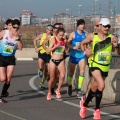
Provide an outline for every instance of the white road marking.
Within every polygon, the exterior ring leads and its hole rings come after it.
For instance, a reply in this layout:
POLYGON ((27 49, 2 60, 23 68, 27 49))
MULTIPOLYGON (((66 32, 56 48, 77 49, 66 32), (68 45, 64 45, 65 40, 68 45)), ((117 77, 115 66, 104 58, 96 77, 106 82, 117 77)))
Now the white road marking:
POLYGON ((20 120, 26 120, 28 119, 24 119, 14 115, 1 110, 0 109, 0 113, 2 113, 12 117, 16 118, 20 120))
POLYGON ((19 61, 29 61, 30 59, 30 61, 34 59, 32 58, 15 58, 19 61))
MULTIPOLYGON (((39 91, 38 89, 34 84, 35 79, 39 76, 37 75, 33 77, 29 80, 29 83, 30 87, 39 93, 45 95, 46 95, 48 94, 42 91, 39 91)), ((56 101, 60 101, 66 104, 76 107, 80 108, 81 107, 77 104, 71 102, 65 101, 62 99, 55 99, 57 98, 53 96, 52 98, 56 100, 56 101)), ((104 115, 114 118, 120 118, 120 116, 116 115, 114 115, 104 112, 101 111, 101 114, 104 115)), ((93 113, 94 109, 88 108, 87 108, 88 111, 92 111, 93 113)))

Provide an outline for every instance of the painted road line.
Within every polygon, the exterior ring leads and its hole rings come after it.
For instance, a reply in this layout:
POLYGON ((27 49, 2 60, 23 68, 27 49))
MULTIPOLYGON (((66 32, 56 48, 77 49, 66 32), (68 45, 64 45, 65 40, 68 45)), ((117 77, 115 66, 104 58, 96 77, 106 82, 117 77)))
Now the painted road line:
POLYGON ((12 117, 16 118, 20 120, 26 120, 28 119, 24 119, 14 115, 1 110, 0 109, 0 113, 2 113, 12 117))
POLYGON ((33 60, 33 58, 15 58, 19 61, 29 61, 33 60))
MULTIPOLYGON (((39 91, 39 90, 34 84, 35 79, 39 76, 37 75, 33 77, 29 80, 29 84, 31 88, 41 94, 46 95, 48 94, 42 91, 39 91)), ((72 106, 80 108, 81 107, 77 104, 71 102, 65 101, 62 99, 56 99, 57 98, 53 96, 52 95, 52 99, 54 99, 57 101, 59 101, 72 106)), ((120 116, 116 115, 114 115, 104 112, 101 111, 101 115, 110 116, 108 117, 116 118, 120 118, 120 116)), ((87 110, 92 112, 95 110, 91 108, 87 108, 87 110)))

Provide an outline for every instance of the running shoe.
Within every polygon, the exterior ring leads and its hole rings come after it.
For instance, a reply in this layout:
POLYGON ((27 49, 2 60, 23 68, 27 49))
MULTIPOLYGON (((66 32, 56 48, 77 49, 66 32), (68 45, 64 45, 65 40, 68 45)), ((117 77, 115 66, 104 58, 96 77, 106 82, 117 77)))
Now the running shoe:
POLYGON ((41 90, 45 90, 46 88, 43 83, 40 83, 39 88, 41 90))
POLYGON ((47 100, 51 100, 51 93, 48 93, 47 96, 47 100))
POLYGON ((82 96, 80 102, 80 108, 81 108, 86 98, 86 96, 82 96))
POLYGON ((4 98, 1 98, 0 101, 0 103, 7 103, 6 99, 5 101, 4 98))
POLYGON ((38 75, 41 79, 43 76, 43 72, 38 69, 38 75))
POLYGON ((57 89, 55 92, 56 94, 56 98, 59 98, 57 99, 61 98, 60 90, 57 89))
POLYGON ((70 86, 68 86, 67 94, 70 96, 72 96, 72 85, 70 86))
POLYGON ((87 107, 84 107, 83 103, 84 105, 84 98, 82 97, 80 101, 80 110, 79 114, 82 119, 84 119, 86 117, 86 113, 87 107))
POLYGON ((100 109, 96 109, 93 114, 94 115, 93 119, 98 120, 102 119, 101 118, 100 113, 100 109))
POLYGON ((81 91, 79 90, 77 90, 76 94, 78 98, 82 98, 83 95, 81 91))

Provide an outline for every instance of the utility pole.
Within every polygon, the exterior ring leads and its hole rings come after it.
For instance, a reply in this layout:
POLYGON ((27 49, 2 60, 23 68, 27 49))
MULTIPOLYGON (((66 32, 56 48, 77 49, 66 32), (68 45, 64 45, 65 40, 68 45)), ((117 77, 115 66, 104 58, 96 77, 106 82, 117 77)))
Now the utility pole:
POLYGON ((116 0, 116 4, 115 11, 115 35, 116 33, 116 22, 117 10, 117 0, 116 0))
POLYGON ((110 20, 110 6, 111 2, 112 1, 108 0, 108 16, 110 20))
POLYGON ((99 9, 100 13, 100 20, 102 17, 101 6, 101 2, 100 5, 99 9))

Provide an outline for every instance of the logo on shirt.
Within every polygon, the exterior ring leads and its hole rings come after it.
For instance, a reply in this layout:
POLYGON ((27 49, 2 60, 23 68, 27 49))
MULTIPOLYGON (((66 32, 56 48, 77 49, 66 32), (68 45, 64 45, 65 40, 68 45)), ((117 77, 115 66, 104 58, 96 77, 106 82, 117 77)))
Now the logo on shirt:
POLYGON ((8 40, 8 37, 4 38, 7 40, 8 40))
POLYGON ((85 36, 82 36, 82 38, 85 38, 85 36))

